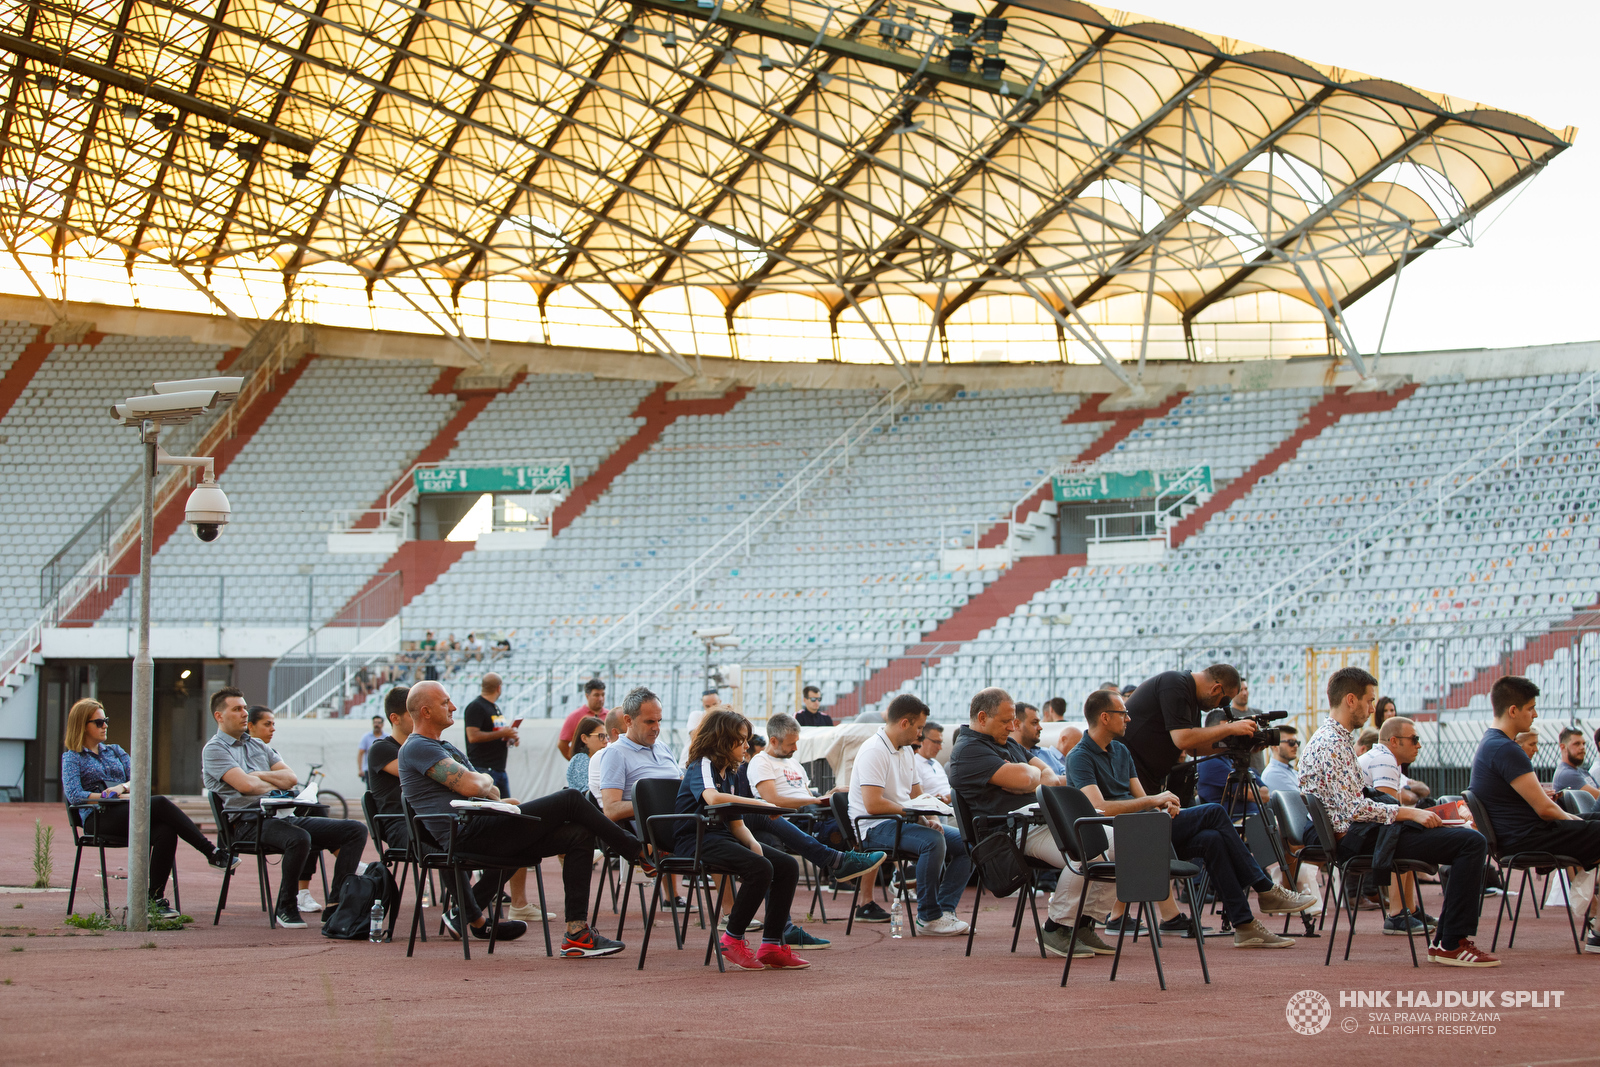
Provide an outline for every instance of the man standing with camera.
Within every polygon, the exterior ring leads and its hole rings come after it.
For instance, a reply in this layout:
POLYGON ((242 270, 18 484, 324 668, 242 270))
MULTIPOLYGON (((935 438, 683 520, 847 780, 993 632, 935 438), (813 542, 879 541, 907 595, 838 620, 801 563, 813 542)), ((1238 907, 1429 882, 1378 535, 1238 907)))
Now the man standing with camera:
MULTIPOLYGON (((1238 671, 1230 665, 1218 663, 1196 672, 1180 671, 1163 672, 1144 681, 1125 701, 1130 719, 1124 741, 1133 758, 1138 776, 1147 792, 1158 793, 1170 788, 1167 778, 1186 752, 1198 756, 1211 755, 1215 744, 1229 737, 1252 736, 1258 728, 1252 720, 1225 721, 1211 727, 1203 727, 1203 712, 1228 705, 1240 692, 1241 680, 1238 671)), ((1185 791, 1173 788, 1174 793, 1192 792, 1192 782, 1185 791)))

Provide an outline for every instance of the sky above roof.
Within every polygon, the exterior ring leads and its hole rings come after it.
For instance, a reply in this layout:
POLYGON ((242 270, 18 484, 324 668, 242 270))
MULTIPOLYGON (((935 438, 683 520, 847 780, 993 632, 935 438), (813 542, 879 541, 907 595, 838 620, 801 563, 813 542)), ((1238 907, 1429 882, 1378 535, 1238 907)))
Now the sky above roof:
MULTIPOLYGON (((1340 5, 1285 4, 1278 0, 1136 0, 1128 6, 1145 16, 1215 34, 1235 36, 1312 61, 1361 70, 1423 89, 1485 102, 1554 127, 1578 126, 1578 140, 1542 175, 1487 212, 1493 224, 1479 227, 1475 249, 1439 249, 1405 268, 1383 346, 1387 352, 1585 341, 1600 338, 1593 294, 1600 219, 1590 206, 1600 185, 1600 89, 1594 77, 1594 42, 1600 39, 1600 18, 1592 4, 1535 1, 1514 7, 1471 0, 1444 7, 1412 0, 1348 0, 1340 5)), ((1378 343, 1393 283, 1367 296, 1348 313, 1359 345, 1370 352, 1378 343)))

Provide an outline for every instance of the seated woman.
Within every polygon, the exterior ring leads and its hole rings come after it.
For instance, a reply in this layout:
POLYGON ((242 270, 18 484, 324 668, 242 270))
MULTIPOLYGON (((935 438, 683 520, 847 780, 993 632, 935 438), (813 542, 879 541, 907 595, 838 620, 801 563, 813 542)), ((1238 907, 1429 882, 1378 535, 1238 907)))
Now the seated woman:
MULTIPOLYGON (((126 750, 107 742, 108 722, 103 706, 96 700, 82 699, 70 709, 65 734, 61 766, 61 783, 68 801, 77 806, 87 832, 125 839, 129 833, 129 804, 119 803, 102 806, 83 802, 96 798, 107 800, 128 797, 132 765, 126 750)), ((151 834, 151 861, 148 880, 152 915, 168 918, 178 915, 164 895, 166 884, 173 869, 177 841, 180 837, 205 856, 209 864, 222 870, 237 865, 238 859, 216 848, 183 811, 164 795, 150 797, 151 834)))
MULTIPOLYGON (((721 937, 721 954, 727 963, 743 970, 806 968, 809 964, 782 942, 800 873, 796 859, 775 849, 764 850, 740 819, 712 820, 700 846, 700 860, 717 871, 734 873, 741 883, 728 914, 727 929, 721 937), (762 945, 752 956, 744 936, 763 897, 766 903, 762 945)), ((758 804, 735 794, 735 777, 746 756, 752 726, 744 716, 731 710, 716 709, 707 712, 690 746, 686 768, 677 798, 676 811, 681 814, 703 814, 707 805, 723 803, 758 804)), ((677 825, 675 853, 684 857, 695 854, 696 826, 687 820, 677 825)))
POLYGON ((588 795, 589 789, 589 773, 592 758, 606 746, 607 737, 602 720, 592 716, 586 716, 579 721, 574 735, 573 746, 574 754, 568 765, 566 777, 568 787, 588 795))

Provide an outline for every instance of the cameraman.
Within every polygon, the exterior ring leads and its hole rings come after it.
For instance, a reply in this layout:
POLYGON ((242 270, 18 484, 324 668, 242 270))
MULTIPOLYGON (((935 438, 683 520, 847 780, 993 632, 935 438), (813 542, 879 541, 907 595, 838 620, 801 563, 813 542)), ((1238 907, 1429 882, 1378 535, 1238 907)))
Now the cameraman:
POLYGON ((1158 793, 1168 788, 1167 778, 1186 751, 1198 756, 1211 755, 1215 743, 1229 737, 1249 737, 1257 731, 1257 724, 1248 718, 1207 727, 1202 726, 1202 712, 1225 706, 1238 695, 1242 684, 1238 671, 1228 664, 1214 664, 1199 672, 1167 671, 1147 679, 1127 698, 1126 705, 1130 720, 1124 740, 1146 791, 1158 793))
MULTIPOLYGON (((1301 757, 1301 792, 1317 797, 1325 805, 1334 833, 1339 836, 1341 854, 1373 854, 1389 825, 1400 824, 1393 844, 1393 857, 1451 865, 1434 945, 1428 948, 1429 962, 1462 967, 1494 967, 1501 961, 1475 946, 1470 938, 1476 933, 1487 847, 1483 835, 1470 828, 1442 827, 1438 815, 1426 810, 1380 803, 1367 797, 1351 737, 1370 718, 1377 700, 1377 680, 1361 668, 1347 667, 1334 672, 1328 682, 1329 719, 1310 739, 1301 757)), ((1306 835, 1306 844, 1319 844, 1314 826, 1306 835)))

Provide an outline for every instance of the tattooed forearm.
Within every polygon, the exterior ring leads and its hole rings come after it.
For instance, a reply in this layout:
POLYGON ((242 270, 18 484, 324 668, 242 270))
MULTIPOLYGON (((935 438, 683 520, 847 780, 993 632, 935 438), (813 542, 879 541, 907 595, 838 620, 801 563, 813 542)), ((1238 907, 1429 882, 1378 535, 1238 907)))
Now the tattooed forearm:
POLYGON ((464 796, 478 796, 481 792, 479 780, 480 776, 468 770, 452 759, 446 758, 433 765, 428 772, 429 777, 449 789, 464 796))

